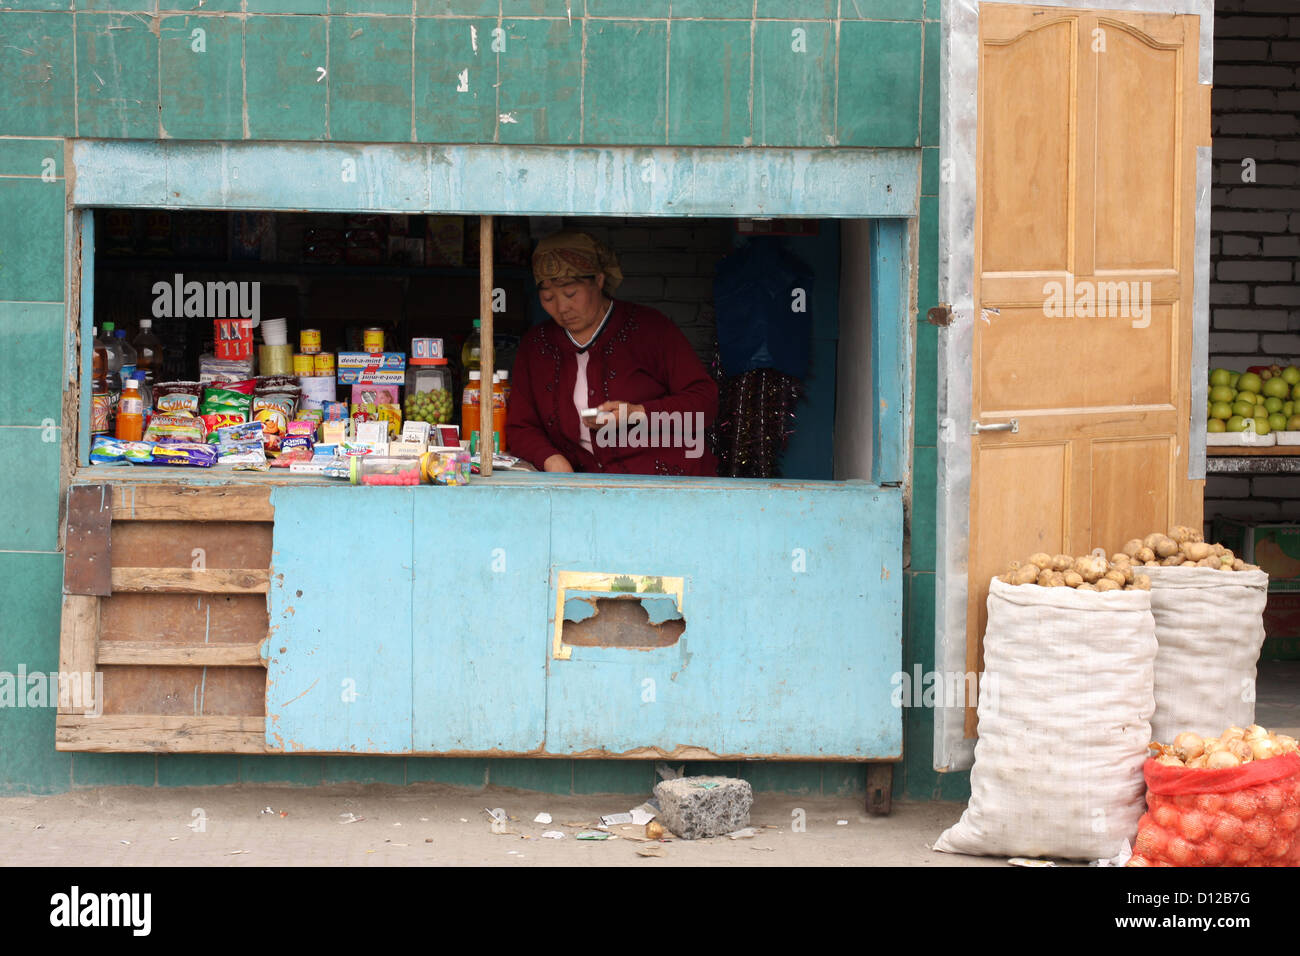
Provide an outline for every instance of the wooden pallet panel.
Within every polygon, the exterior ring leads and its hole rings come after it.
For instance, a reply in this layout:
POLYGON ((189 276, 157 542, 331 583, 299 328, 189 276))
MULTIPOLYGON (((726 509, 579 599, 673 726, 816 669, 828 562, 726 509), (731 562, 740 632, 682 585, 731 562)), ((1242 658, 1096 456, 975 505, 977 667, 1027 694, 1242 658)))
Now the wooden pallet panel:
POLYGON ((269 589, 269 569, 217 569, 195 570, 187 568, 138 567, 134 568, 114 568, 112 572, 113 592, 185 593, 267 593, 269 589))
POLYGON ((104 715, 99 718, 61 715, 56 718, 56 749, 67 751, 108 752, 266 753, 264 718, 220 716, 195 717, 127 716, 104 715))
POLYGON ((272 544, 272 523, 168 521, 119 521, 112 528, 112 568, 166 567, 197 570, 269 568, 272 544))
POLYGON ((112 515, 114 521, 152 520, 159 521, 268 522, 273 521, 274 511, 270 501, 271 487, 251 485, 204 486, 122 484, 115 487, 112 515))
POLYGON ((102 665, 104 713, 116 715, 195 716, 265 716, 265 672, 261 667, 141 666, 102 665))
POLYGON ((268 635, 268 615, 265 596, 258 594, 164 594, 122 592, 100 600, 99 642, 101 646, 119 641, 159 640, 172 645, 238 643, 258 643, 268 635))

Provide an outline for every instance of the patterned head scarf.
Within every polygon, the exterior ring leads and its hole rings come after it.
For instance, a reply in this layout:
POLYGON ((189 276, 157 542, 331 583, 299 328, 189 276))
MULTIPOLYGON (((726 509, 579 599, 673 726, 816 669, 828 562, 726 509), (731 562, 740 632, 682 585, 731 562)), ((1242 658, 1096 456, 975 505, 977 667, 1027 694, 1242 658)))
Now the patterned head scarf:
POLYGON ((534 251, 532 262, 535 281, 538 285, 547 280, 573 278, 603 274, 605 278, 603 290, 608 295, 622 282, 623 275, 614 255, 609 249, 586 233, 570 231, 563 231, 541 240, 534 251))

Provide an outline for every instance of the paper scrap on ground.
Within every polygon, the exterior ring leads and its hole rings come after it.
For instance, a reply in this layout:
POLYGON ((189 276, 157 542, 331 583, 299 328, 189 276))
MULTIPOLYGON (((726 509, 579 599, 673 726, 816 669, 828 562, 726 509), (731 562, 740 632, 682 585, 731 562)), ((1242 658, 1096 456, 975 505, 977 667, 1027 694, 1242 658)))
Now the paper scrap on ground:
POLYGON ((552 818, 550 814, 545 812, 539 812, 534 819, 534 823, 545 824, 549 824, 552 822, 552 818))
POLYGON ((1008 860, 1009 865, 1024 867, 1055 867, 1058 865, 1054 862, 1049 860, 1032 859, 1016 857, 1008 860))
POLYGON ((752 827, 748 827, 726 834, 730 839, 734 840, 750 838, 756 836, 758 831, 752 827))
POLYGON ((631 812, 620 813, 605 815, 600 818, 603 826, 627 824, 634 822, 631 812))
POLYGON ((550 830, 543 832, 542 836, 543 838, 558 839, 564 839, 566 835, 562 831, 550 830))
POLYGON ((665 853, 663 846, 655 843, 650 843, 637 846, 636 853, 643 857, 663 857, 665 853))
POLYGON ((616 839, 611 834, 597 831, 583 831, 576 834, 576 839, 581 840, 601 840, 616 839))
POLYGON ((656 814, 644 805, 631 809, 630 814, 632 823, 638 825, 643 825, 655 818, 656 814))

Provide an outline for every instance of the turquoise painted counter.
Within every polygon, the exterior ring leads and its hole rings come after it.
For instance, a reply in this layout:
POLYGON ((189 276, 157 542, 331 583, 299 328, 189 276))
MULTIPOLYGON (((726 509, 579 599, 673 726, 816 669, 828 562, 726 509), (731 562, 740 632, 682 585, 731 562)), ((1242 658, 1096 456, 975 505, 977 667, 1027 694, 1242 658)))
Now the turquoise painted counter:
MULTIPOLYGON (((902 502, 900 490, 861 482, 799 482, 504 474, 461 488, 360 488, 348 486, 276 486, 272 492, 275 516, 268 652, 267 743, 288 752, 866 760, 898 758, 902 747, 902 715, 890 702, 891 676, 902 669, 902 502), (663 646, 567 645, 557 633, 556 616, 567 617, 557 589, 583 573, 680 579, 682 633, 663 646)), ((645 603, 662 622, 664 599, 657 594, 645 603)))

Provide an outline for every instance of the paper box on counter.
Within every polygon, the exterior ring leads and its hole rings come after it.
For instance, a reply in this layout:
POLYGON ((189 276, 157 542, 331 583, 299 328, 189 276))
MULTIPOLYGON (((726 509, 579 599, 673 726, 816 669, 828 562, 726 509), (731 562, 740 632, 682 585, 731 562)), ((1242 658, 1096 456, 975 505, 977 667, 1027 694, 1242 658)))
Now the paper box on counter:
POLYGON ((436 359, 444 357, 444 341, 440 338, 413 338, 411 345, 411 359, 436 359))
POLYGON ((429 422, 421 421, 404 421, 400 437, 404 441, 415 441, 428 444, 433 426, 429 422))
POLYGON ((318 430, 320 445, 334 445, 351 439, 351 423, 350 419, 345 418, 341 420, 329 420, 322 422, 318 430))
POLYGON ((338 352, 336 358, 336 368, 340 369, 351 368, 404 371, 406 366, 406 354, 401 352, 338 352))
POLYGON ((396 441, 389 442, 388 453, 390 457, 417 458, 429 451, 427 443, 412 439, 400 439, 396 441))

